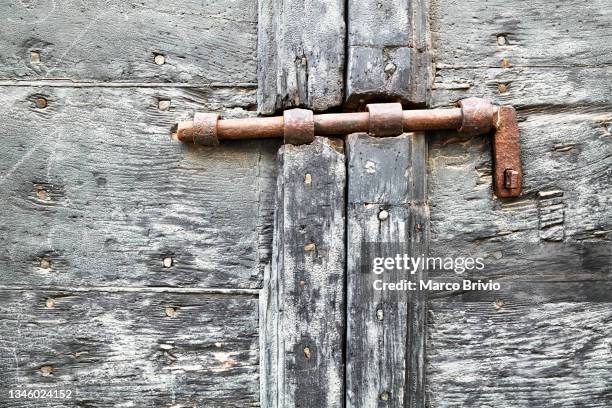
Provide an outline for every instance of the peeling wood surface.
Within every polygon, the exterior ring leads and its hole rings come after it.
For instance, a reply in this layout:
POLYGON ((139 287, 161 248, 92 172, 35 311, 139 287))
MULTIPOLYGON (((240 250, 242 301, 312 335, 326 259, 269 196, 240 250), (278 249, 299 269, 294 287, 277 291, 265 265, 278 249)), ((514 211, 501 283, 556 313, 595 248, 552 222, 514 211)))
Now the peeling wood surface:
MULTIPOLYGON (((347 406, 352 407, 425 407, 424 373, 426 303, 424 291, 377 291, 373 289, 375 276, 372 272, 373 258, 401 254, 417 257, 427 252, 429 215, 426 199, 426 168, 427 146, 424 134, 418 133, 383 139, 360 134, 349 135, 347 142, 348 166, 348 205, 347 312, 347 406)), ((383 282, 396 282, 402 279, 418 281, 427 277, 421 268, 414 275, 390 272, 378 276, 383 282)))
POLYGON ((5 28, 0 35, 3 50, 0 54, 0 77, 14 79, 69 79, 77 81, 110 81, 196 83, 200 84, 219 83, 229 84, 249 83, 256 87, 257 47, 257 0, 214 0, 204 2, 185 0, 163 3, 147 0, 135 4, 114 0, 91 3, 75 0, 46 0, 38 2, 10 2, 3 5, 1 11, 5 28))
POLYGON ((425 104, 428 96, 431 73, 431 56, 429 48, 428 28, 428 0, 383 2, 370 0, 349 0, 347 4, 348 20, 348 43, 346 97, 349 105, 362 105, 364 101, 383 98, 421 105, 425 104))
POLYGON ((273 260, 271 269, 267 273, 260 301, 261 323, 262 407, 344 407, 345 263, 345 189, 346 175, 345 158, 341 141, 317 137, 311 145, 296 146, 286 145, 279 150, 273 260))
MULTIPOLYGON (((538 0, 515 6, 496 0, 487 2, 469 1, 458 5, 455 1, 437 0, 431 2, 431 25, 436 72, 431 101, 432 106, 447 106, 466 96, 483 96, 497 103, 514 105, 518 108, 524 178, 524 195, 517 199, 499 200, 491 194, 491 149, 489 136, 466 139, 452 132, 439 132, 431 137, 428 175, 431 212, 431 254, 441 256, 482 256, 489 268, 484 276, 502 284, 501 292, 437 293, 429 305, 427 370, 428 396, 432 407, 479 406, 610 406, 612 395, 609 376, 610 290, 610 241, 612 229, 610 169, 612 165, 612 98, 609 43, 612 22, 606 1, 553 3, 538 0), (580 250, 581 244, 598 256, 585 263, 580 250)), ((437 277, 457 280, 463 277, 451 272, 437 277)))
POLYGON ((0 153, 0 211, 2 218, 0 229, 2 281, 3 285, 58 286, 154 286, 256 288, 261 286, 264 266, 270 259, 276 141, 226 143, 216 149, 188 146, 171 139, 169 130, 178 118, 185 118, 196 109, 220 109, 228 116, 249 114, 243 108, 233 107, 252 103, 253 91, 241 92, 235 89, 183 90, 178 89, 48 88, 10 87, 3 92, 4 121, 0 125, 3 149, 0 153), (31 101, 42 94, 49 102, 45 109, 37 109, 31 101), (159 100, 169 100, 170 110, 159 110, 159 100))
POLYGON ((0 406, 13 408, 38 407, 183 407, 204 406, 227 407, 259 407, 258 370, 258 324, 256 296, 206 295, 159 293, 60 292, 42 290, 0 290, 0 380, 3 385, 0 395, 0 406), (9 399, 8 389, 41 389, 72 390, 72 400, 39 400, 9 399))
POLYGON ((342 105, 343 99, 345 52, 345 2, 341 0, 260 0, 259 4, 258 49, 258 109, 260 113, 269 114, 281 109, 300 106, 319 111, 342 105))

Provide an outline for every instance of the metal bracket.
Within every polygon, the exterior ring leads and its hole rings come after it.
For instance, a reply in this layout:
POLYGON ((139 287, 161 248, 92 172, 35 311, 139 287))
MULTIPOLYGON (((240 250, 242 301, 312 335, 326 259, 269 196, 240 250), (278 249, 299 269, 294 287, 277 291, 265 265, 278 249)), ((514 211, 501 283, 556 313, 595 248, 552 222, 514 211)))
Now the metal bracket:
POLYGON ((399 135, 404 132, 436 130, 456 130, 467 135, 486 134, 495 129, 492 140, 493 176, 494 191, 497 196, 503 198, 520 196, 522 189, 522 169, 520 157, 520 140, 516 112, 512 106, 496 106, 485 100, 477 98, 468 98, 458 102, 458 108, 402 111, 401 103, 368 104, 365 112, 326 114, 314 115, 311 110, 299 109, 285 110, 284 116, 219 120, 218 114, 196 114, 194 121, 178 123, 177 136, 181 141, 207 145, 215 145, 221 140, 264 138, 283 138, 286 144, 303 144, 312 142, 315 135, 326 136, 338 136, 360 132, 366 132, 379 137, 399 135))

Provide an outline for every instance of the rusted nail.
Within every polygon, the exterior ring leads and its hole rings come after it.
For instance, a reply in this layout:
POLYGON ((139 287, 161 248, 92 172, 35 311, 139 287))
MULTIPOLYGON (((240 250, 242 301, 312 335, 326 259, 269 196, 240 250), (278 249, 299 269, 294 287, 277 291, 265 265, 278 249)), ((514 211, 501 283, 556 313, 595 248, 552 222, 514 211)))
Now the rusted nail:
POLYGON ((389 77, 390 76, 395 73, 395 72, 397 68, 395 64, 391 62, 387 63, 384 69, 385 75, 386 73, 389 77))
POLYGON ((169 110, 171 105, 171 101, 169 100, 160 99, 159 101, 158 99, 158 109, 161 111, 167 111, 169 110))
POLYGON ((47 107, 48 105, 48 101, 43 97, 39 97, 35 99, 35 106, 40 109, 43 109, 47 107))
POLYGON ((389 217, 389 213, 388 211, 383 209, 378 214, 378 218, 380 221, 384 221, 388 219, 389 217))
POLYGON ((49 199, 47 191, 42 187, 38 185, 36 193, 39 200, 47 200, 49 199))
POLYGON ((44 376, 50 376, 52 375, 54 370, 52 366, 42 366, 40 369, 41 374, 44 376))
POLYGON ((166 307, 165 309, 165 313, 167 317, 173 318, 176 317, 177 313, 177 309, 173 307, 166 307))
POLYGON ((160 65, 161 65, 165 64, 166 60, 165 61, 165 56, 161 54, 155 54, 154 56, 154 60, 155 64, 160 65))
POLYGON ((505 188, 510 189, 514 189, 518 188, 518 177, 519 173, 517 171, 510 169, 506 169, 504 173, 504 182, 505 188))
POLYGON ((376 172, 376 164, 373 162, 368 160, 365 164, 365 168, 367 173, 371 173, 371 174, 376 172))
POLYGON ((171 257, 165 257, 162 262, 164 268, 170 268, 173 264, 173 258, 171 257))

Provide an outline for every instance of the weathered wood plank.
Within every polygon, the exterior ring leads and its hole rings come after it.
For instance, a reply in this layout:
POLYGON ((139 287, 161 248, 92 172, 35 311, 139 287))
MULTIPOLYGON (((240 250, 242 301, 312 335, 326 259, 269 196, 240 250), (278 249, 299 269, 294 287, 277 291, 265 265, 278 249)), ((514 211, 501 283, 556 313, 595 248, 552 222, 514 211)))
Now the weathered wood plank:
POLYGON ((427 374, 432 407, 474 406, 481 407, 539 406, 570 407, 583 406, 608 408, 612 402, 610 345, 612 310, 609 303, 552 303, 539 305, 508 303, 503 306, 492 302, 448 303, 442 299, 430 302, 427 374))
POLYGON ((597 0, 582 4, 570 1, 552 4, 545 0, 535 0, 517 7, 501 0, 488 1, 468 0, 459 7, 454 0, 434 0, 431 5, 431 25, 436 73, 432 95, 432 106, 446 105, 467 96, 484 96, 499 102, 522 106, 589 104, 610 104, 612 91, 611 81, 601 81, 611 75, 611 60, 612 16, 606 11, 609 7, 607 0, 597 0))
POLYGON ((227 407, 259 407, 258 370, 258 325, 256 296, 153 293, 72 292, 1 290, 0 297, 0 381, 3 385, 0 395, 0 405, 15 408, 36 406, 71 407, 181 407, 204 406, 227 407), (41 389, 72 390, 72 400, 41 400, 9 399, 8 389, 41 389))
POLYGON ((0 13, 3 17, 5 29, 0 34, 0 78, 42 79, 67 78, 78 81, 112 81, 201 83, 245 83, 256 84, 257 48, 257 0, 212 0, 205 3, 193 0, 182 0, 161 4, 155 1, 145 0, 135 5, 121 1, 86 3, 79 0, 50 0, 35 3, 21 2, 3 3, 0 13), (155 55, 163 55, 164 63, 159 58, 155 60, 155 55))
POLYGON ((301 106, 320 111, 343 104, 345 49, 345 28, 344 17, 345 2, 341 0, 326 1, 322 0, 259 0, 258 71, 258 109, 260 113, 268 114, 284 108, 301 106))
POLYGON ((488 1, 468 0, 458 7, 456 1, 434 0, 431 6, 431 34, 435 56, 436 73, 432 95, 432 106, 442 106, 471 95, 483 96, 499 102, 521 106, 589 104, 611 104, 612 84, 601 80, 611 76, 611 60, 612 16, 607 11, 609 6, 606 0, 597 0, 582 4, 570 1, 552 4, 545 0, 535 0, 517 7, 501 0, 488 1))
POLYGON ((278 182, 277 187, 273 261, 265 280, 260 304, 261 314, 261 373, 262 407, 344 407, 344 347, 345 315, 345 184, 346 176, 345 161, 341 142, 318 137, 311 145, 296 146, 284 145, 279 152, 278 182))
POLYGON ((384 282, 396 282, 402 279, 416 281, 426 278, 426 273, 421 268, 412 275, 395 271, 374 277, 372 270, 374 256, 392 256, 405 253, 414 258, 427 253, 429 217, 426 194, 426 171, 427 143, 423 134, 404 135, 393 138, 372 138, 362 133, 348 136, 347 146, 349 179, 348 191, 347 306, 347 407, 376 407, 382 404, 391 407, 425 407, 424 378, 426 295, 423 291, 378 291, 373 288, 374 279, 380 279, 384 282))
POLYGON ((0 125, 0 138, 3 147, 0 153, 0 233, 2 284, 24 286, 151 286, 256 288, 261 286, 264 265, 270 260, 276 141, 225 143, 214 149, 186 146, 170 138, 172 124, 193 114, 194 110, 219 110, 228 116, 246 116, 255 99, 254 90, 233 88, 206 89, 148 88, 51 88, 5 87, 2 94, 3 121, 0 125), (35 109, 33 99, 42 95, 48 99, 46 109, 35 109), (160 101, 168 101, 168 110, 160 110, 160 101))
POLYGON ((367 0, 349 0, 347 4, 348 10, 348 50, 346 92, 346 98, 349 105, 360 105, 374 97, 378 100, 382 97, 407 103, 422 105, 426 103, 431 81, 431 60, 428 37, 428 2, 423 0, 386 2, 367 0))
POLYGON ((477 0, 467 0, 460 3, 453 0, 431 0, 431 35, 436 51, 436 64, 454 68, 500 67, 504 64, 515 66, 565 67, 570 66, 590 67, 612 64, 612 17, 608 0, 580 1, 560 1, 552 3, 547 0, 534 0, 527 2, 509 2, 505 0, 491 0, 484 2, 477 0))
POLYGON ((432 92, 432 106, 447 106, 461 99, 472 96, 484 97, 498 104, 511 104, 520 109, 548 106, 557 107, 580 105, 609 106, 612 102, 612 83, 601 79, 612 76, 612 66, 595 68, 587 67, 527 67, 499 68, 446 68, 442 67, 437 69, 432 92))

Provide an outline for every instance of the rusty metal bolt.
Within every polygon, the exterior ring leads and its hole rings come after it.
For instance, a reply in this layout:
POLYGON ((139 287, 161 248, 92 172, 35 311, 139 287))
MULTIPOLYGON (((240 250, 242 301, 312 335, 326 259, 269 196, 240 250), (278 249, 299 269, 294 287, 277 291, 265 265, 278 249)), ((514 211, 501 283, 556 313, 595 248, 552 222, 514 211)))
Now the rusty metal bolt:
POLYGON ((39 109, 43 109, 47 107, 48 105, 48 101, 43 97, 37 97, 34 102, 36 107, 39 109))
POLYGON ((459 130, 459 132, 469 135, 474 135, 485 134, 489 132, 493 125, 493 116, 495 109, 491 103, 482 99, 473 97, 459 101, 458 104, 462 111, 462 124, 459 130))
POLYGON ((217 133, 217 123, 219 119, 219 114, 215 113, 197 113, 194 115, 193 128, 193 143, 208 146, 215 146, 219 144, 217 133))
POLYGON ((517 171, 510 169, 505 169, 504 176, 504 185, 506 189, 515 189, 519 187, 518 184, 518 180, 519 174, 517 171))
POLYGON ((284 143, 296 145, 307 144, 313 142, 315 138, 314 127, 314 116, 312 110, 300 109, 295 109, 285 110, 283 113, 283 124, 284 143))
POLYGON ((369 131, 370 135, 378 137, 391 136, 395 136, 400 135, 403 131, 403 126, 402 122, 403 114, 402 105, 399 103, 380 103, 378 104, 370 104, 366 105, 366 109, 369 113, 369 131))

